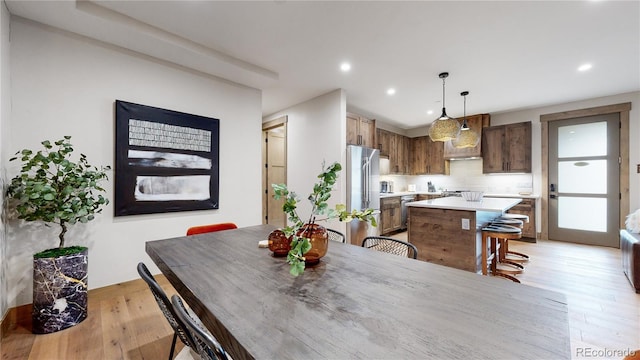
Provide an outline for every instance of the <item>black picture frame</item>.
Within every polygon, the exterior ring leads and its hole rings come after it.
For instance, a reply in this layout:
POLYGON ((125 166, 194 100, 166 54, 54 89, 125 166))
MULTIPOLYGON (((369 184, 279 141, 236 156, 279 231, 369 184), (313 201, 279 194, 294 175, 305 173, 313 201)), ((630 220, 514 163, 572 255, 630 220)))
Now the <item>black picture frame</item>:
POLYGON ((118 100, 115 100, 115 123, 116 127, 115 148, 115 191, 114 216, 118 216, 214 209, 219 209, 219 119, 196 115, 118 100))

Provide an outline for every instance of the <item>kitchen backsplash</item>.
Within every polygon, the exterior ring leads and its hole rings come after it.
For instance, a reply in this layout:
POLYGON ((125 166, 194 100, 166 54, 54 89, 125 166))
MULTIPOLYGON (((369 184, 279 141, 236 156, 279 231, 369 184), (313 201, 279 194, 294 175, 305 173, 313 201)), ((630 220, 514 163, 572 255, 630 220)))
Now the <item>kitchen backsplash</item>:
POLYGON ((482 173, 482 159, 475 159, 473 160, 458 160, 450 162, 450 175, 423 175, 419 176, 397 175, 381 175, 379 180, 394 181, 394 192, 402 192, 407 191, 409 184, 416 184, 416 191, 428 191, 427 184, 430 180, 437 190, 460 190, 483 191, 487 193, 506 193, 533 192, 533 174, 507 174, 503 175, 497 174, 486 175, 482 173))

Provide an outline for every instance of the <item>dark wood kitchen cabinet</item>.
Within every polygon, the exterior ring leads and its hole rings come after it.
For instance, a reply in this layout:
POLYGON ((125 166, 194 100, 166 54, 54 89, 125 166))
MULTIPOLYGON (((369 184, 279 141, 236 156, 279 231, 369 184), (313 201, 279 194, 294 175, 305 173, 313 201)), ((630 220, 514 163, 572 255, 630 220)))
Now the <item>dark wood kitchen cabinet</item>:
POLYGON ((412 143, 411 150, 411 173, 415 175, 438 174, 449 175, 449 161, 444 159, 444 142, 434 142, 427 136, 411 138, 412 143))
POLYGON ((429 194, 417 194, 416 199, 416 201, 429 200, 430 200, 442 197, 441 195, 429 194))
MULTIPOLYGON (((475 147, 465 148, 455 148, 450 140, 444 143, 444 159, 450 159, 463 158, 482 157, 482 141, 479 141, 475 147)), ((471 131, 473 131, 481 137, 484 129, 490 125, 490 114, 478 114, 476 115, 467 116, 467 123, 471 131)), ((459 117, 457 120, 462 124, 464 119, 459 117)))
POLYGON ((347 122, 346 126, 347 130, 347 144, 356 145, 372 148, 374 148, 376 143, 375 141, 376 131, 375 120, 367 118, 363 116, 351 113, 347 113, 347 122))
POLYGON ((531 122, 525 122, 489 127, 483 129, 482 140, 483 173, 531 173, 531 149, 532 145, 531 132, 531 122))
POLYGON ((396 133, 392 133, 391 140, 391 144, 389 157, 390 163, 390 173, 395 174, 410 174, 410 163, 409 158, 411 150, 410 149, 410 138, 396 133))
POLYGON ((401 228, 401 204, 400 197, 395 196, 393 197, 381 198, 380 201, 381 213, 380 220, 380 224, 379 224, 381 235, 388 234, 392 232, 401 228))
POLYGON ((527 215, 529 218, 529 223, 525 222, 523 225, 522 234, 522 238, 521 240, 529 242, 536 242, 537 235, 536 230, 536 221, 535 217, 536 209, 536 200, 532 199, 524 198, 521 202, 510 209, 506 212, 509 213, 527 215))
POLYGON ((381 157, 389 157, 391 145, 391 138, 394 134, 390 132, 382 129, 376 129, 377 136, 377 140, 378 144, 377 148, 379 149, 381 157))
POLYGON ((396 133, 381 129, 377 129, 377 147, 380 151, 380 156, 385 157, 389 159, 389 174, 410 174, 410 138, 396 133))

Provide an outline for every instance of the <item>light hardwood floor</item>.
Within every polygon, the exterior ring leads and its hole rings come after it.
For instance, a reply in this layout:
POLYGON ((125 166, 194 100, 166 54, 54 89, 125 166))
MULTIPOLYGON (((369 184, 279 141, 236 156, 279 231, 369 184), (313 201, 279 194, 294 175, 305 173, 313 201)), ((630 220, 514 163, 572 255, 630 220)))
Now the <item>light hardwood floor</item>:
MULTIPOLYGON (((88 316, 86 320, 71 328, 55 333, 43 335, 31 335, 29 320, 25 321, 3 338, 0 349, 3 359, 59 360, 130 359, 168 359, 173 333, 171 328, 161 312, 147 285, 141 279, 114 285, 89 291, 88 316)), ((163 275, 155 277, 169 297, 176 292, 163 275)), ((185 346, 178 339, 175 354, 185 346)))
MULTIPOLYGON (((532 261, 527 265, 525 273, 517 276, 523 284, 553 290, 566 294, 568 300, 572 358, 577 359, 592 358, 623 359, 614 352, 640 348, 640 294, 635 294, 621 270, 620 250, 550 241, 540 241, 536 244, 513 242, 511 248, 531 255, 532 261), (598 355, 606 350, 610 356, 587 356, 587 352, 598 355)), ((89 296, 89 318, 82 323, 72 328, 53 334, 35 336, 30 333, 29 323, 22 323, 2 340, 0 350, 3 359, 66 359, 167 359, 170 347, 172 332, 157 306, 150 292, 141 279, 92 290, 89 296)), ((169 296, 175 292, 162 275, 156 277, 169 296)), ((177 354, 183 346, 178 340, 177 354)))

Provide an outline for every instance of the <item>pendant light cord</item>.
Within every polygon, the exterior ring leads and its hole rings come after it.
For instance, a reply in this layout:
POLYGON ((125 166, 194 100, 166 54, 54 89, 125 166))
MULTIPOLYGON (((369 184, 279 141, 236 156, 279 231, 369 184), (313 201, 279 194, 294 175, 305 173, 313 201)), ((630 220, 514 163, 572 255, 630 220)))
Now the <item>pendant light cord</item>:
POLYGON ((463 117, 465 125, 466 123, 466 95, 462 98, 464 98, 463 111, 464 109, 463 117))
POLYGON ((442 105, 443 109, 443 113, 444 113, 445 105, 445 81, 446 77, 443 77, 443 107, 442 105))

